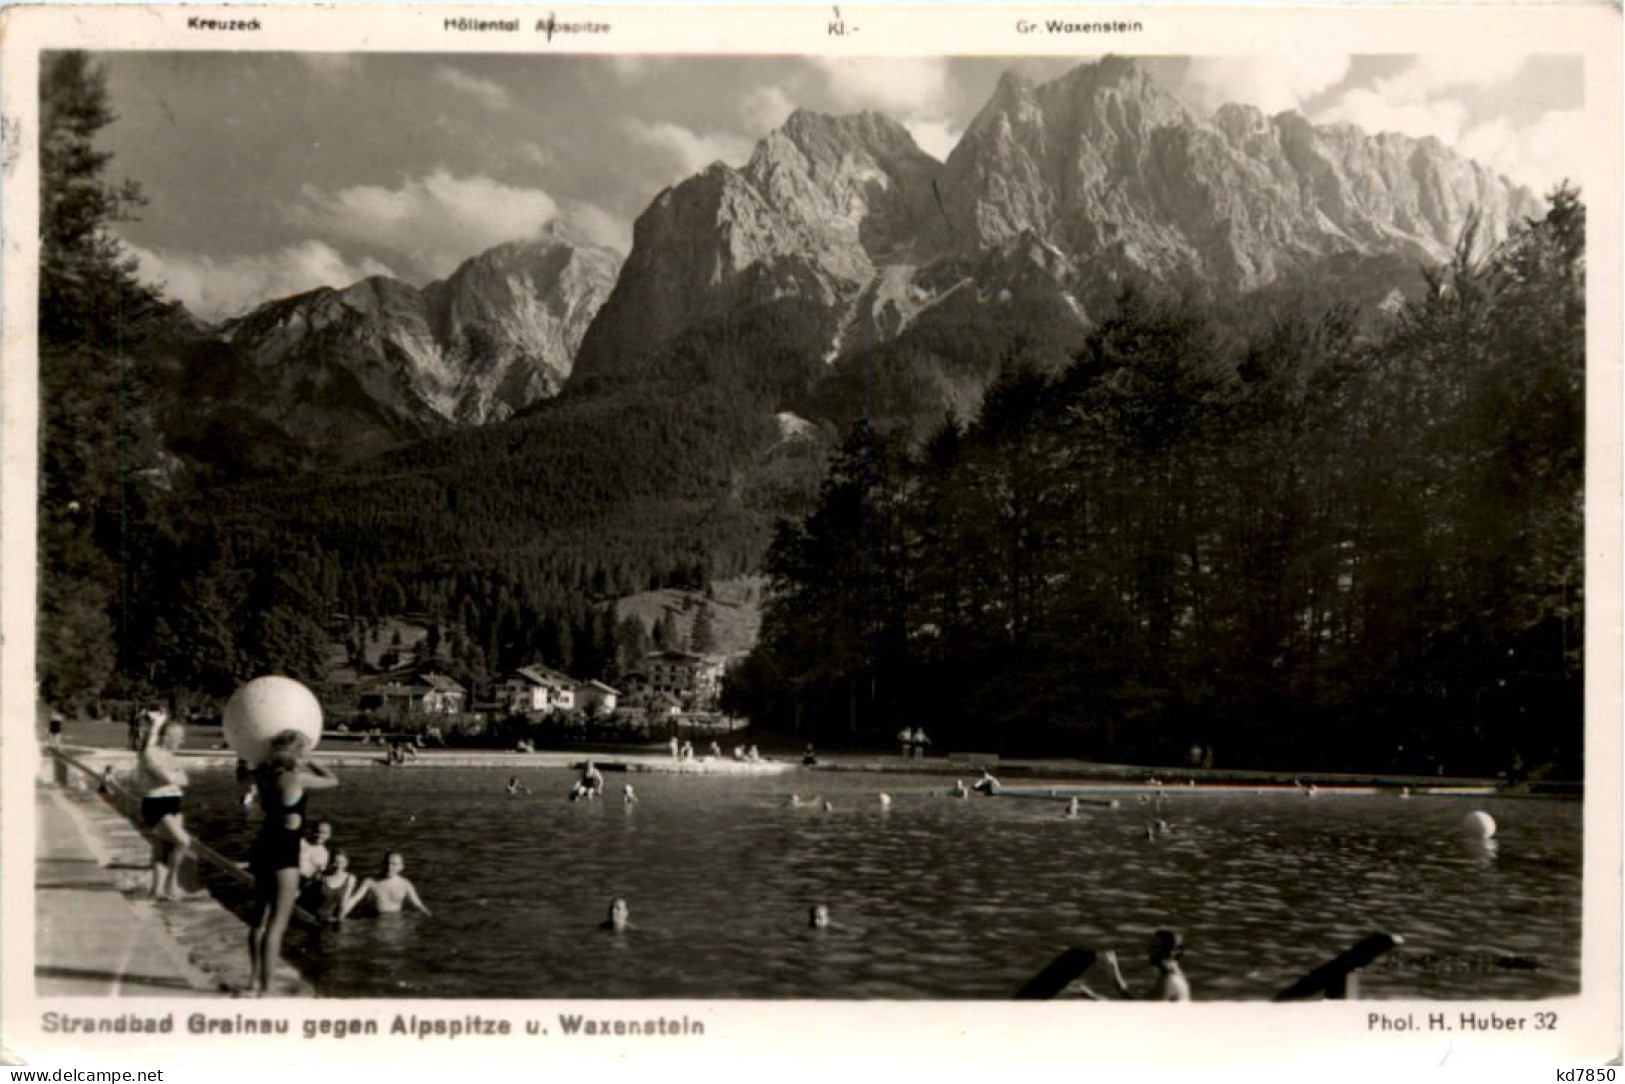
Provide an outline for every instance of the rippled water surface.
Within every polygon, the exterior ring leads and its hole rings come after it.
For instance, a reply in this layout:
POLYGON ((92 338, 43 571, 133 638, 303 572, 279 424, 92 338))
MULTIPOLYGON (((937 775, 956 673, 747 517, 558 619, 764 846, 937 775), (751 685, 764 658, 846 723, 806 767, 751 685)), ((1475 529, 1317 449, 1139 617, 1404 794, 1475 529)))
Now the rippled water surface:
MULTIPOLYGON (((1008 798, 956 800, 943 796, 947 781, 830 772, 758 779, 611 773, 608 801, 568 803, 569 773, 537 770, 521 777, 536 793, 509 799, 506 769, 376 769, 345 772, 341 789, 312 796, 312 816, 331 819, 359 874, 371 873, 387 850, 399 850, 432 915, 351 920, 306 941, 313 979, 326 996, 1003 999, 1067 945, 1118 948, 1131 983, 1147 978, 1140 953, 1151 930, 1177 928, 1187 939, 1186 969, 1198 999, 1265 998, 1375 929, 1403 935, 1407 947, 1365 973, 1362 997, 1533 998, 1579 991, 1582 808, 1578 802, 1378 796, 1170 792, 1160 813, 1126 795, 1120 810, 1092 808, 1066 821, 1059 801, 1008 798), (1486 809, 1500 824, 1496 854, 1465 844, 1459 824, 1470 809, 1486 809), (618 937, 597 929, 613 896, 629 899, 634 930, 618 937), (838 927, 823 932, 806 929, 810 905, 827 903, 838 927), (790 791, 830 798, 835 810, 785 808, 790 791), (617 792, 630 779, 643 802, 628 812, 617 792), (1171 832, 1151 842, 1145 832, 1154 816, 1169 821, 1171 832), (877 800, 881 788, 894 795, 889 812, 877 800)), ((245 856, 252 828, 236 816, 228 778, 204 781, 194 791, 189 821, 230 855, 245 856)))

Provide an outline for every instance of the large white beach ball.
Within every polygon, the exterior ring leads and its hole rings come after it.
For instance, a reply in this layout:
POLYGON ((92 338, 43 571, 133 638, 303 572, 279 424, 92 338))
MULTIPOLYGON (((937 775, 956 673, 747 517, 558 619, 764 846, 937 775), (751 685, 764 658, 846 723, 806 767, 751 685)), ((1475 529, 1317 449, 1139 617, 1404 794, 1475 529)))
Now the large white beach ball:
POLYGON ((314 694, 297 680, 281 676, 264 676, 252 680, 242 686, 232 695, 224 710, 223 729, 225 739, 236 754, 252 768, 265 760, 273 738, 290 728, 308 736, 312 748, 320 741, 323 725, 322 709, 314 694))
POLYGON ((1481 811, 1475 811, 1467 814, 1463 819, 1462 830, 1468 838, 1481 841, 1488 841, 1495 835, 1497 828, 1496 822, 1488 813, 1481 811))

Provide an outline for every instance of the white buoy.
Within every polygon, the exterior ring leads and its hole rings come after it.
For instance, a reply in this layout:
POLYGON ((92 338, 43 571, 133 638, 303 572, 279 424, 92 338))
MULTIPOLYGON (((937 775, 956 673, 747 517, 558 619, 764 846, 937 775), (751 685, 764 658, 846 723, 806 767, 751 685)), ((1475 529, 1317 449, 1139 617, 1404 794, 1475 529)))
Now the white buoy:
POLYGON ((1464 817, 1462 823, 1463 832, 1470 838, 1482 841, 1488 841, 1494 836, 1497 830, 1496 822, 1488 813, 1481 811, 1473 811, 1464 817))
POLYGON ((265 760, 273 739, 284 731, 294 730, 306 735, 313 749, 319 742, 323 727, 322 709, 314 694, 298 681, 283 676, 266 676, 251 680, 236 691, 227 703, 223 715, 223 731, 225 739, 237 756, 251 767, 256 767, 265 760))

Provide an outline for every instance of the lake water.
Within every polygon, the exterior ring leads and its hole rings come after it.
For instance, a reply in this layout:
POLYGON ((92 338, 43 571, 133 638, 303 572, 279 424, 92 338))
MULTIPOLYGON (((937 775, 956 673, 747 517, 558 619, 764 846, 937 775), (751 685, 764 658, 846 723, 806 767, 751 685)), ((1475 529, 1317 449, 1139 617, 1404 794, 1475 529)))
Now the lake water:
MULTIPOLYGON (((1376 929, 1403 935, 1406 946, 1364 973, 1363 998, 1534 998, 1578 993, 1581 919, 1581 804, 1559 801, 1336 795, 1182 793, 1172 787, 1160 814, 1128 796, 1119 810, 1087 808, 1077 820, 1063 820, 1059 801, 944 797, 951 780, 820 772, 761 779, 610 773, 608 800, 567 802, 571 773, 524 772, 531 797, 507 797, 507 769, 378 769, 345 771, 342 788, 312 796, 311 816, 331 820, 359 875, 373 873, 386 850, 399 850, 432 915, 360 919, 304 939, 301 961, 326 997, 1004 999, 1068 945, 1118 949, 1131 984, 1148 979, 1142 948, 1153 929, 1180 929, 1187 940, 1186 970, 1198 999, 1264 999, 1376 929), (1497 854, 1465 845, 1460 822, 1471 809, 1485 809, 1500 823, 1497 854), (612 896, 628 898, 634 930, 618 936, 598 930, 612 896), (835 811, 784 806, 791 790, 832 799, 835 811), (827 903, 838 928, 808 930, 808 908, 827 903), (1145 830, 1154 815, 1170 821, 1170 834, 1149 842, 1145 830), (618 797, 628 780, 643 798, 629 813, 618 797), (895 797, 889 812, 879 808, 882 788, 895 797)), ((253 828, 237 816, 227 776, 198 780, 188 822, 230 856, 245 857, 253 828)))

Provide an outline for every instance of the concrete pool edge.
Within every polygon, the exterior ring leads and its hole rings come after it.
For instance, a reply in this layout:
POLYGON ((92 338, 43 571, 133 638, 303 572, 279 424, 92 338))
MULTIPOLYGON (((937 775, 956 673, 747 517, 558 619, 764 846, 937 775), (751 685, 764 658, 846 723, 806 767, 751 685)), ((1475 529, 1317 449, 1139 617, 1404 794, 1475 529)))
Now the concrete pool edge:
MULTIPOLYGON (((35 787, 41 807, 35 834, 36 991, 41 996, 131 996, 151 992, 168 996, 229 997, 249 986, 245 921, 208 890, 178 902, 157 904, 146 899, 150 865, 150 845, 123 811, 90 786, 43 781, 35 787), (145 945, 158 974, 124 975, 119 968, 98 965, 97 944, 108 941, 145 945), (80 870, 74 887, 61 886, 51 867, 63 853, 71 854, 80 870), (75 920, 77 894, 102 901, 93 926, 75 920), (49 921, 59 913, 66 922, 49 921)), ((318 992, 293 964, 283 958, 274 969, 273 997, 311 997, 318 992)))

